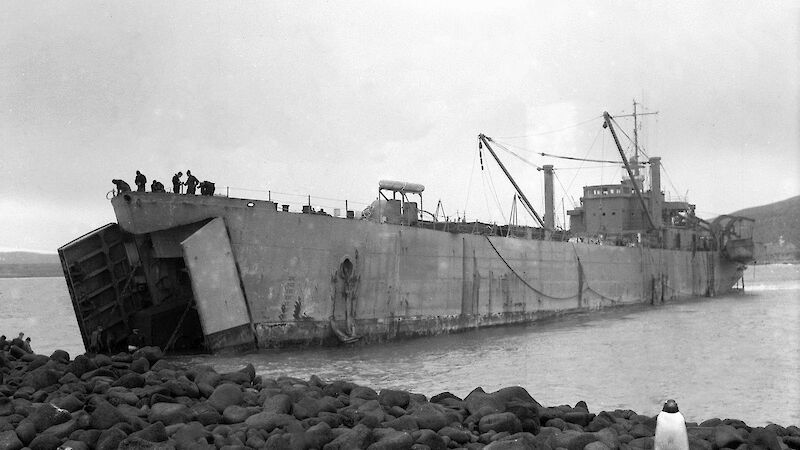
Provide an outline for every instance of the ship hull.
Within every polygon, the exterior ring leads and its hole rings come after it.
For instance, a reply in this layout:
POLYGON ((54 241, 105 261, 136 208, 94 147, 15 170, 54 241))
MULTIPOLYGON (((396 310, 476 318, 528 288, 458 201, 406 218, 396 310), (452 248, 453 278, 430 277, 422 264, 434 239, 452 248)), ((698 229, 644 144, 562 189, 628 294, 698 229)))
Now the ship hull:
MULTIPOLYGON (((480 234, 466 234, 318 215, 278 211, 274 203, 217 197, 127 193, 112 200, 122 234, 127 237, 129 256, 132 250, 155 304, 173 297, 155 278, 170 279, 169 271, 188 272, 206 346, 213 351, 252 345, 262 348, 354 342, 378 342, 397 338, 441 334, 491 326, 525 323, 572 312, 638 304, 651 304, 725 293, 738 281, 745 266, 721 257, 718 251, 691 251, 512 238, 480 234)), ((87 323, 81 330, 90 333, 94 323, 87 323)))

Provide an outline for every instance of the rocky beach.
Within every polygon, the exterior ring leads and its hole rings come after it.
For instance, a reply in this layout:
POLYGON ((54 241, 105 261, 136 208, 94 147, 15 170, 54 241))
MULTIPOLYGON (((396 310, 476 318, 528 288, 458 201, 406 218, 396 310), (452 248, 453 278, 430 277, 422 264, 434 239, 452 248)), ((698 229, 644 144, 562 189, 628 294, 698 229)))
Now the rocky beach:
MULTIPOLYGON (((395 389, 374 389, 343 380, 329 381, 313 376, 306 380, 291 377, 265 378, 257 375, 252 364, 234 372, 219 373, 207 365, 186 367, 167 360, 158 347, 146 347, 134 353, 122 353, 112 356, 83 354, 71 359, 68 353, 58 349, 49 356, 28 353, 13 346, 9 351, 0 351, 0 450, 91 449, 342 449, 550 449, 589 450, 653 448, 657 411, 641 414, 628 410, 591 412, 586 404, 542 406, 522 387, 508 387, 488 393, 477 387, 463 399, 446 392, 431 397, 395 389)), ((764 427, 750 427, 741 420, 712 418, 699 423, 687 423, 691 449, 800 449, 800 427, 771 424, 764 427)))

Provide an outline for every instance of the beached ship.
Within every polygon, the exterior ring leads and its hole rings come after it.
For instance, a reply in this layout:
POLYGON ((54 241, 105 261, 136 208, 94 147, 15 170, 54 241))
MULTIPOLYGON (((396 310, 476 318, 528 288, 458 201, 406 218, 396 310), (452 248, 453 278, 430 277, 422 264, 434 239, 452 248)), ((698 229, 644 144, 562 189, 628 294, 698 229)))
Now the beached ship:
POLYGON ((102 327, 103 339, 112 347, 123 347, 135 327, 149 343, 171 349, 192 348, 210 351, 378 341, 529 322, 565 313, 638 303, 659 304, 666 301, 725 293, 736 284, 753 255, 752 220, 724 215, 710 223, 696 217, 690 203, 665 201, 660 182, 660 158, 650 158, 650 189, 645 191, 637 157, 627 158, 618 142, 612 119, 606 112, 604 126, 610 128, 628 175, 618 184, 585 186, 580 207, 569 211, 570 231, 554 228, 552 166, 544 166, 545 211, 543 217, 537 213, 494 152, 492 138, 479 135, 480 151, 488 151, 508 176, 524 206, 540 224, 534 227, 459 221, 440 221, 422 209, 423 185, 381 180, 375 202, 359 217, 351 210, 342 218, 314 212, 310 206, 297 213, 275 202, 210 195, 178 195, 169 193, 119 192, 110 200, 118 219, 59 248, 59 254, 84 342, 89 348, 92 334, 102 327))

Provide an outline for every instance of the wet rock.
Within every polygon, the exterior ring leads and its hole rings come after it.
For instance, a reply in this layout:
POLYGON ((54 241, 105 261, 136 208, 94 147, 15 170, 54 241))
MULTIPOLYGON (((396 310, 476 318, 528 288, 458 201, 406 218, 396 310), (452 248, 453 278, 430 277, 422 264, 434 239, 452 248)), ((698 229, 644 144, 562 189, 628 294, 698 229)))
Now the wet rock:
POLYGON ((401 408, 406 408, 408 405, 410 397, 407 391, 387 389, 382 389, 378 396, 378 400, 381 405, 388 408, 395 406, 399 406, 401 408))
POLYGON ((263 406, 263 412, 267 412, 277 414, 287 414, 291 413, 292 407, 292 403, 291 398, 287 395, 281 393, 268 398, 264 401, 263 406))
POLYGON ((726 447, 733 448, 737 447, 747 439, 735 428, 729 425, 720 425, 714 428, 714 443, 718 448, 722 448, 726 447))
POLYGON ((516 433, 522 431, 522 425, 519 419, 512 413, 496 413, 487 415, 481 418, 479 424, 479 431, 482 433, 492 430, 499 433, 500 432, 507 431, 511 433, 516 433))
POLYGON ((69 412, 74 412, 84 407, 83 406, 84 402, 74 394, 71 394, 52 400, 52 404, 57 407, 65 410, 69 412))
POLYGON ((377 429, 373 431, 373 438, 377 441, 373 443, 366 449, 371 450, 402 450, 410 448, 415 441, 409 433, 392 429, 377 429))
POLYGON ((535 448, 535 440, 530 433, 520 433, 522 434, 510 436, 507 438, 494 441, 482 448, 485 450, 521 450, 526 449, 526 450, 535 448))
POLYGON ((262 412, 251 416, 246 419, 245 423, 248 427, 260 429, 270 432, 279 427, 285 427, 295 423, 299 423, 295 417, 287 414, 278 414, 262 412))
POLYGON ((196 420, 204 425, 217 424, 222 422, 222 415, 211 405, 207 402, 201 402, 190 407, 195 415, 196 420))
POLYGON ((292 413, 297 419, 301 420, 312 417, 316 417, 320 410, 320 408, 316 399, 309 397, 304 397, 297 402, 292 405, 292 413))
POLYGON ((31 421, 27 419, 23 419, 18 425, 15 430, 16 434, 23 443, 24 444, 28 444, 35 438, 37 433, 35 425, 31 421))
POLYGON ((591 443, 598 441, 597 436, 593 433, 587 432, 583 432, 585 433, 580 433, 571 438, 567 443, 567 450, 582 450, 586 446, 591 443))
POLYGON ((304 434, 304 440, 305 448, 323 448, 325 444, 326 444, 333 440, 333 433, 331 428, 326 422, 322 422, 308 428, 304 434))
POLYGON ((110 428, 110 429, 102 431, 97 440, 95 448, 97 450, 116 450, 121 442, 127 437, 126 433, 120 429, 115 427, 110 428))
POLYGON ((221 413, 226 407, 233 405, 239 405, 242 401, 243 397, 241 389, 237 384, 225 383, 216 387, 212 395, 208 398, 208 402, 221 413))
POLYGON ((134 352, 133 357, 134 360, 143 357, 147 359, 152 367, 152 365, 165 356, 159 347, 150 346, 146 346, 134 352))
POLYGON ((538 414, 539 409, 536 403, 517 400, 510 400, 506 405, 506 412, 512 413, 520 420, 522 427, 522 431, 531 433, 535 435, 538 434, 540 427, 540 420, 538 414))
POLYGON ((33 388, 35 391, 52 385, 58 382, 58 381, 61 376, 57 371, 43 367, 39 368, 29 372, 23 377, 23 386, 28 386, 33 388))
POLYGON ((237 405, 233 405, 226 407, 222 414, 222 422, 229 424, 240 423, 244 422, 247 418, 256 413, 260 412, 259 408, 244 407, 237 405))
POLYGON ((157 403, 152 405, 148 418, 149 422, 153 423, 159 421, 168 426, 168 425, 188 422, 194 419, 194 415, 191 409, 187 405, 176 403, 157 403))
POLYGON ((16 432, 12 430, 13 431, 6 431, 0 432, 0 449, 7 450, 18 450, 23 449, 24 445, 18 437, 16 432))
POLYGON ((578 425, 582 427, 588 426, 590 422, 594 419, 595 415, 591 413, 575 410, 577 411, 568 412, 564 414, 563 419, 564 421, 578 425))
POLYGON ((362 386, 356 386, 351 390, 350 395, 351 400, 357 398, 367 400, 377 400, 378 396, 375 390, 368 387, 362 386))
POLYGON ((95 400, 95 408, 91 413, 91 425, 93 429, 104 430, 110 428, 117 423, 125 421, 125 416, 115 407, 105 400, 99 398, 95 400))
POLYGON ((130 372, 121 376, 111 384, 115 387, 123 387, 128 389, 144 387, 146 383, 144 378, 141 374, 134 372, 130 372))
POLYGON ((68 411, 59 408, 51 404, 43 404, 33 409, 28 416, 28 420, 32 421, 38 433, 52 426, 66 422, 72 418, 68 411))
POLYGON ((70 357, 69 353, 63 350, 57 349, 50 355, 49 359, 62 363, 66 364, 70 362, 70 357))
POLYGON ((408 414, 415 418, 420 429, 429 429, 434 431, 438 431, 451 423, 450 417, 449 417, 445 408, 440 405, 432 403, 423 403, 413 407, 408 414))
POLYGON ((464 444, 470 442, 474 436, 472 434, 470 431, 450 426, 446 426, 438 431, 438 434, 442 436, 448 437, 450 440, 460 444, 464 444))
POLYGON ((747 439, 747 442, 750 446, 759 447, 770 450, 782 450, 781 439, 771 430, 763 428, 753 428, 747 439))
POLYGON ((476 414, 479 410, 487 411, 482 413, 482 415, 486 415, 488 413, 496 413, 503 412, 505 409, 504 401, 484 392, 482 388, 478 387, 471 392, 464 400, 466 408, 470 414, 476 414))
POLYGON ((416 418, 409 415, 405 415, 400 417, 384 422, 380 425, 386 428, 391 428, 400 431, 411 431, 419 429, 416 418))
POLYGON ((424 429, 412 433, 412 437, 414 437, 416 444, 428 447, 432 450, 443 450, 447 448, 447 443, 442 435, 440 435, 432 430, 428 429, 424 429))
POLYGON ((132 438, 136 438, 151 442, 165 442, 168 438, 163 422, 158 422, 149 425, 141 430, 132 433, 127 437, 132 438))
POLYGON ((198 422, 191 422, 180 428, 172 437, 175 442, 176 449, 181 450, 188 450, 196 448, 197 444, 208 444, 207 438, 211 437, 211 433, 203 427, 203 425, 198 422))
POLYGON ((139 438, 131 435, 124 439, 117 448, 117 450, 172 450, 176 448, 170 443, 158 442, 154 442, 139 438))
POLYGON ((32 440, 28 446, 32 450, 51 450, 57 448, 61 442, 61 439, 53 435, 44 433, 38 435, 32 440))
POLYGON ((363 425, 356 425, 356 426, 345 431, 323 447, 323 450, 338 450, 361 449, 366 448, 371 435, 371 430, 363 425))
POLYGON ((630 436, 631 435, 636 439, 650 436, 654 436, 655 432, 654 427, 650 427, 642 423, 638 423, 633 426, 629 432, 630 436))
POLYGON ((49 434, 55 436, 60 439, 65 438, 69 436, 74 432, 79 429, 79 425, 78 421, 74 419, 71 419, 63 423, 54 425, 43 430, 42 434, 49 434))
POLYGON ((81 450, 91 450, 88 444, 80 441, 74 440, 67 440, 62 444, 60 448, 64 449, 81 450))

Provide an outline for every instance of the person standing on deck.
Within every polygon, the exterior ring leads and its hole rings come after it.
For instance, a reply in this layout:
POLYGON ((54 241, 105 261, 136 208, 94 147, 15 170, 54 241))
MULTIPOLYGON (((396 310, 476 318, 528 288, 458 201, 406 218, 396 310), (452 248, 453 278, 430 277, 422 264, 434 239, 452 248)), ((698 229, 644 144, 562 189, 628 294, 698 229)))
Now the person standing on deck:
POLYGON ((187 170, 187 179, 186 184, 187 188, 186 195, 195 195, 195 191, 200 181, 194 176, 192 174, 190 170, 187 170))
POLYGON ((179 172, 172 177, 172 183, 173 187, 172 189, 173 193, 178 194, 180 194, 181 186, 183 184, 180 179, 182 177, 183 173, 179 171, 179 172))
POLYGON ((128 183, 123 180, 119 179, 112 179, 112 182, 115 186, 118 194, 121 193, 125 192, 129 192, 132 190, 131 189, 128 183))
POLYGON ((146 176, 141 173, 141 172, 137 170, 136 172, 135 183, 137 186, 137 192, 145 192, 146 183, 147 181, 146 176))

